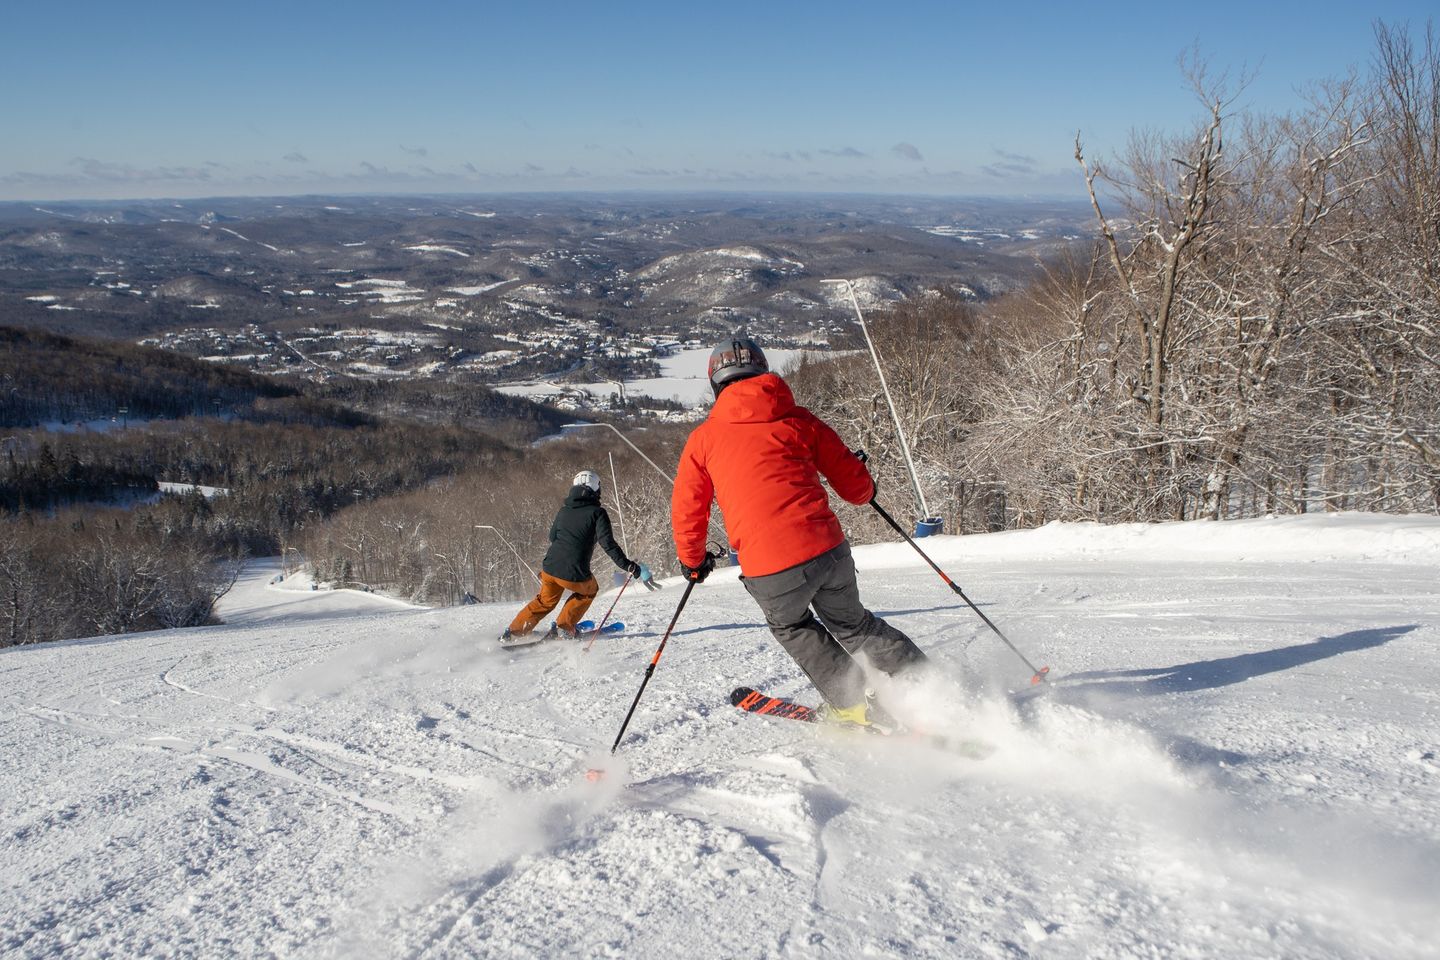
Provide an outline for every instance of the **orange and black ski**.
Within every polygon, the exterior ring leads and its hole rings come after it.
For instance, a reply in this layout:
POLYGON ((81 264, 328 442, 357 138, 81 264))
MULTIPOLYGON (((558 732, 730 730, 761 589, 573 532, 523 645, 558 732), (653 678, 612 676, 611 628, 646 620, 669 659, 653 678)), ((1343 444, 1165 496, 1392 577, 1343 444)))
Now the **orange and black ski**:
MULTIPOLYGON (((994 752, 993 746, 982 741, 905 729, 887 732, 874 727, 851 724, 834 724, 834 729, 861 732, 898 742, 916 743, 953 753, 972 759, 982 759, 994 752)), ((773 697, 749 687, 738 687, 731 692, 730 701, 733 705, 749 713, 812 723, 824 723, 822 715, 817 709, 782 697, 773 697)))
POLYGON ((748 687, 738 687, 731 692, 730 699, 731 704, 747 712, 768 715, 807 722, 818 722, 819 716, 815 709, 786 699, 767 695, 748 687))

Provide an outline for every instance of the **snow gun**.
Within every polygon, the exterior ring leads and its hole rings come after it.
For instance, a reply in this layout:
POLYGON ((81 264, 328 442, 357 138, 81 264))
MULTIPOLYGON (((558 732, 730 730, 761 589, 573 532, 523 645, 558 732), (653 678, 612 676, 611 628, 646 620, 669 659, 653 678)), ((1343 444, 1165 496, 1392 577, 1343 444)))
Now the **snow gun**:
POLYGON ((915 542, 904 529, 876 500, 872 499, 869 504, 889 525, 905 539, 955 594, 957 594, 1025 665, 1032 673, 1030 681, 1032 685, 1037 685, 1045 680, 1050 669, 1048 665, 1037 669, 963 591, 915 542))

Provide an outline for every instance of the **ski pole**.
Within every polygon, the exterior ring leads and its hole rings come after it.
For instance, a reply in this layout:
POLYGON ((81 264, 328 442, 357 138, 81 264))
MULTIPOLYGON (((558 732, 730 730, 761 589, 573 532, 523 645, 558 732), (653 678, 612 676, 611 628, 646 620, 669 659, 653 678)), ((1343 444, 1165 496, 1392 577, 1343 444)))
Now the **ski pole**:
MULTIPOLYGON (((651 678, 673 630, 697 581, 689 579, 672 618, 652 659, 647 667, 640 687, 627 713, 611 749, 611 754, 615 753, 622 740, 634 712, 651 678)), ((724 550, 713 552, 706 550, 707 557, 713 560, 725 556, 724 550)))
POLYGON ((869 503, 883 519, 903 537, 950 588, 954 593, 961 597, 980 618, 1022 661, 1032 671, 1031 684, 1038 684, 1045 680, 1050 668, 1046 666, 1037 669, 963 591, 914 541, 911 537, 877 501, 873 499, 869 503))
POLYGON ((647 667, 641 684, 619 730, 611 749, 611 754, 615 753, 623 738, 629 723, 650 680, 677 621, 686 604, 695 584, 695 580, 689 580, 674 614, 656 651, 647 667))
POLYGON ((627 574, 626 580, 622 584, 620 590, 604 618, 599 623, 593 631, 586 646, 584 648, 584 652, 588 653, 591 647, 603 630, 620 599, 633 578, 632 576, 627 574))

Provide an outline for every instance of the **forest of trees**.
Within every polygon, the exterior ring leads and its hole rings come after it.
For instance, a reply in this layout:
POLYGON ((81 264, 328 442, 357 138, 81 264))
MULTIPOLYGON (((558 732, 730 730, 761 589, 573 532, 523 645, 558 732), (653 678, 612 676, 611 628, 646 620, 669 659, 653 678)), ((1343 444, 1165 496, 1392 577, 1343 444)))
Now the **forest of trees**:
MULTIPOLYGON (((663 572, 673 565, 673 547, 669 526, 670 481, 607 431, 596 430, 577 438, 549 443, 519 454, 519 460, 497 462, 446 479, 404 496, 374 501, 344 511, 327 523, 308 529, 299 544, 318 578, 332 582, 382 587, 423 603, 455 603, 471 596, 483 601, 515 598, 533 593, 536 581, 526 565, 538 570, 552 520, 578 469, 595 469, 603 478, 602 502, 611 515, 617 537, 629 555, 663 572)), ((673 471, 688 429, 674 425, 626 431, 655 463, 673 471)), ((613 566, 598 550, 594 570, 604 584, 613 566)))
POLYGON ((553 429, 562 416, 475 385, 423 392, 403 384, 279 382, 149 348, 0 328, 3 340, 0 469, 0 645, 208 622, 243 557, 278 554, 339 509, 423 488, 438 479, 519 458, 515 446, 553 429), (127 414, 107 430, 58 433, 25 427, 37 421, 113 413, 123 407, 127 414), (222 487, 224 496, 158 496, 159 481, 222 487))
MULTIPOLYGON (((0 528, 0 592, 8 598, 0 612, 0 645, 112 632, 102 626, 122 621, 129 630, 156 626, 155 618, 133 612, 151 601, 148 590, 167 598, 179 591, 199 620, 162 625, 194 625, 210 615, 196 598, 218 583, 207 570, 229 570, 241 557, 277 555, 341 508, 422 488, 440 478, 517 458, 512 447, 477 430, 406 423, 347 427, 206 421, 153 424, 148 429, 102 434, 86 433, 8 444, 0 470, 0 528), (118 483, 135 497, 154 493, 157 479, 222 487, 226 493, 209 499, 196 493, 112 506, 78 503, 95 495, 115 496, 118 483), (113 585, 112 564, 123 564, 133 593, 81 591, 75 578, 104 566, 104 578, 113 585)), ((177 615, 160 612, 154 615, 168 622, 177 615)))
POLYGON ((0 325, 0 428, 33 426, 45 421, 72 421, 114 416, 124 407, 127 419, 174 418, 229 412, 248 406, 259 398, 295 397, 301 393, 298 387, 229 367, 122 342, 74 338, 28 329, 0 325))
POLYGON ((241 558, 221 555, 201 532, 172 524, 172 514, 186 508, 182 505, 141 513, 112 512, 108 515, 68 511, 48 519, 0 519, 0 647, 49 640, 164 628, 194 626, 213 622, 214 604, 228 591, 240 569, 241 558))

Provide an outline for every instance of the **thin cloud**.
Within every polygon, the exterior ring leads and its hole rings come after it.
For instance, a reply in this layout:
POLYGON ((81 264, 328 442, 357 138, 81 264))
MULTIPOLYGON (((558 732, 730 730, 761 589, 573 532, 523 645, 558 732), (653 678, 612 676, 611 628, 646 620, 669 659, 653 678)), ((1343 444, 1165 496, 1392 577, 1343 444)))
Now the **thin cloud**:
POLYGON ((982 165, 979 169, 984 176, 994 179, 1004 179, 1021 178, 1033 175, 1036 171, 1035 162, 1032 157, 995 148, 993 152, 1000 161, 982 165))
POLYGON ((399 148, 407 154, 419 157, 428 157, 429 153, 428 149, 422 146, 412 148, 400 143, 399 148))
POLYGON ((983 165, 980 169, 986 176, 997 179, 1033 177, 1037 172, 1036 160, 1029 156, 994 148, 993 153, 1000 158, 1001 162, 983 165))
POLYGON ((1032 175, 1035 171, 1032 165, 1015 163, 986 164, 980 168, 983 173, 992 178, 1003 179, 1015 177, 1023 177, 1032 175))
POLYGON ((90 158, 76 157, 68 164, 75 172, 45 172, 18 171, 0 176, 0 184, 89 189, 98 186, 115 185, 164 184, 167 188, 187 184, 207 184, 215 182, 212 173, 215 167, 208 166, 142 167, 90 158))
POLYGON ((845 146, 838 149, 823 149, 818 152, 823 155, 851 159, 865 158, 867 155, 851 146, 845 146))
POLYGON ((193 167, 167 167, 137 168, 127 164, 116 163, 89 158, 77 157, 71 161, 71 166, 78 167, 82 177, 90 180, 104 182, 124 182, 210 180, 209 169, 193 167))
POLYGON ((360 161, 358 165, 366 175, 380 177, 403 177, 407 175, 399 171, 392 170, 387 167, 373 164, 367 161, 360 161))
POLYGON ((308 158, 297 151, 285 155, 281 158, 287 162, 304 164, 309 162, 308 158))
POLYGON ((1034 158, 1027 155, 1009 152, 998 148, 994 148, 995 154, 1005 160, 1014 163, 1027 164, 1033 166, 1036 162, 1034 158))
POLYGON ((923 162, 923 157, 918 148, 907 142, 899 142, 890 149, 892 153, 904 159, 915 162, 923 162))

